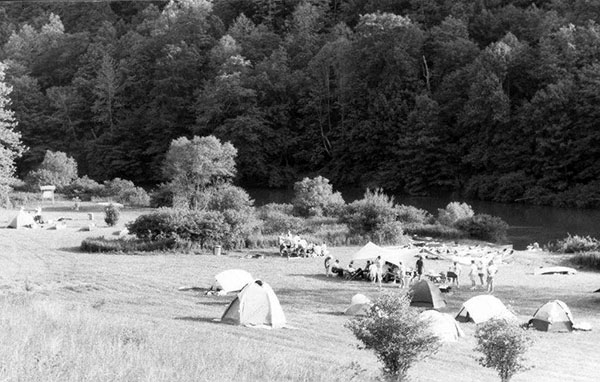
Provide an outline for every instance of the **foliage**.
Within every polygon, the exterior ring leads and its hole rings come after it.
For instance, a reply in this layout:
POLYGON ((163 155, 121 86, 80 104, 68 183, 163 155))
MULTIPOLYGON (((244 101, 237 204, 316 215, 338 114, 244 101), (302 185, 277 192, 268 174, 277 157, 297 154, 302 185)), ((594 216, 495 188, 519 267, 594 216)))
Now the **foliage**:
POLYGON ((134 186, 136 185, 132 181, 116 178, 105 182, 103 192, 104 196, 108 197, 119 203, 135 206, 148 206, 150 202, 150 197, 143 188, 134 186))
POLYGON ((569 262, 577 266, 585 267, 585 268, 593 270, 600 271, 600 252, 595 251, 591 252, 577 253, 569 258, 569 262))
POLYGON ((257 208, 257 216, 262 221, 261 230, 263 234, 282 234, 288 231, 294 232, 298 232, 303 224, 304 219, 292 215, 293 207, 291 204, 281 204, 271 203, 257 208))
POLYGON ((207 245, 219 244, 221 240, 228 231, 229 228, 222 214, 214 211, 204 212, 182 209, 172 209, 162 208, 149 214, 140 215, 135 221, 131 222, 126 225, 130 233, 142 240, 159 241, 170 239, 197 242, 203 248, 207 245))
POLYGON ((470 218, 474 216, 474 212, 469 204, 456 202, 451 202, 443 209, 438 209, 438 217, 437 219, 439 223, 444 225, 451 226, 461 219, 470 218))
POLYGON ((108 239, 104 237, 96 237, 94 238, 87 238, 82 241, 80 248, 83 252, 93 253, 112 252, 122 252, 127 253, 144 252, 148 252, 171 249, 175 246, 175 240, 171 239, 152 241, 144 240, 122 239, 108 239))
POLYGON ((404 224, 428 224, 433 223, 433 217, 430 213, 425 210, 413 206, 405 205, 397 205, 396 208, 397 219, 404 224))
POLYGON ((307 177, 302 180, 294 184, 294 198, 292 202, 295 213, 301 216, 322 216, 320 215, 330 216, 334 215, 342 209, 345 204, 340 192, 333 192, 333 187, 329 184, 329 180, 321 176, 318 176, 312 179, 307 177))
POLYGON ((0 61, 0 200, 5 200, 15 179, 14 177, 15 165, 15 160, 21 156, 26 149, 21 140, 21 134, 15 130, 17 122, 14 116, 14 112, 9 109, 10 101, 9 95, 13 89, 5 82, 5 77, 6 65, 0 61))
POLYGON ((105 212, 105 216, 104 220, 108 226, 115 226, 117 223, 120 217, 120 211, 118 207, 113 204, 109 204, 109 205, 105 207, 104 212, 105 212))
POLYGON ((507 382, 517 373, 528 369, 525 363, 524 355, 531 345, 532 341, 527 334, 525 330, 516 323, 502 319, 491 319, 477 326, 475 336, 477 343, 475 350, 484 354, 478 360, 482 366, 495 369, 503 382, 507 382))
MULTIPOLYGON (((76 159, 81 173, 98 180, 126 178, 149 187, 168 181, 185 203, 194 205, 195 193, 207 185, 237 176, 239 184, 283 188, 306 174, 320 173, 338 186, 375 186, 421 196, 440 191, 457 191, 478 199, 587 208, 600 207, 600 149, 596 143, 600 136, 593 122, 599 119, 597 87, 600 69, 594 54, 600 42, 600 18, 595 2, 578 1, 572 7, 561 1, 527 2, 523 1, 487 2, 483 5, 467 1, 355 1, 328 7, 321 1, 218 1, 94 5, 94 12, 87 12, 87 4, 77 3, 70 7, 40 3, 23 6, 7 2, 3 12, 0 33, 3 66, 1 119, 12 133, 0 139, 11 154, 0 167, 11 178, 16 164, 20 177, 35 169, 47 150, 63 152, 76 159), (164 164, 197 160, 182 147, 169 145, 183 136, 193 147, 194 136, 213 136, 236 145, 237 171, 211 175, 197 165, 193 183, 164 164), (14 121, 19 121, 19 133, 14 132, 14 121), (25 154, 20 140, 31 149, 25 154)), ((5 191, 10 182, 0 179, 5 191)))
POLYGON ((165 207, 173 207, 173 193, 170 188, 168 184, 164 183, 161 183, 154 189, 150 192, 150 207, 154 208, 165 207))
POLYGON ((584 236, 572 235, 568 234, 566 238, 553 241, 547 244, 547 249, 552 252, 563 253, 574 253, 596 251, 600 250, 600 241, 597 239, 590 236, 584 236))
POLYGON ((74 180, 67 186, 62 189, 63 194, 70 198, 79 197, 83 201, 91 201, 93 197, 98 197, 104 195, 104 186, 86 176, 84 176, 74 180))
POLYGON ((439 339, 428 330, 428 323, 419 319, 418 312, 410 308, 410 296, 390 293, 381 294, 371 307, 365 317, 358 316, 349 321, 346 325, 362 344, 365 349, 374 351, 379 361, 383 363, 384 374, 391 380, 401 381, 406 380, 408 370, 416 362, 436 352, 439 346, 439 339))
POLYGON ((361 236, 377 243, 396 243, 402 240, 403 234, 401 223, 396 220, 396 211, 393 198, 384 194, 382 190, 379 189, 374 191, 367 190, 362 199, 353 202, 347 206, 341 220, 348 225, 349 231, 351 236, 361 236))
POLYGON ((192 140, 182 137, 172 141, 163 166, 163 172, 175 197, 181 198, 192 208, 200 207, 198 199, 202 191, 210 186, 215 186, 231 179, 235 174, 235 158, 238 151, 228 142, 222 144, 220 140, 213 136, 205 137, 199 137, 195 136, 192 140))
POLYGON ((30 203, 34 202, 38 203, 42 201, 40 192, 16 192, 14 191, 7 195, 11 205, 7 206, 7 208, 12 208, 16 207, 25 206, 30 203))
POLYGON ((55 152, 47 150, 43 160, 37 169, 29 173, 25 180, 30 186, 33 191, 44 185, 55 185, 59 191, 70 185, 70 183, 77 179, 77 164, 75 160, 63 152, 55 152))
POLYGON ((494 242, 501 242, 506 241, 507 237, 508 224, 500 218, 486 214, 477 214, 471 217, 463 218, 455 222, 455 227, 464 232, 472 239, 494 242))

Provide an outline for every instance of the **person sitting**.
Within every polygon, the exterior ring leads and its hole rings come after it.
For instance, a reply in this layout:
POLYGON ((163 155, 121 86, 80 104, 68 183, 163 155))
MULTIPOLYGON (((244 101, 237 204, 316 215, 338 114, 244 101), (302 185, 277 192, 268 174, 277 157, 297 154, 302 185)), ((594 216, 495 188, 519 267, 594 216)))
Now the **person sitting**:
POLYGON ((331 267, 331 270, 332 274, 336 275, 336 273, 338 277, 343 277, 344 275, 344 270, 341 265, 338 259, 337 261, 337 258, 331 267))

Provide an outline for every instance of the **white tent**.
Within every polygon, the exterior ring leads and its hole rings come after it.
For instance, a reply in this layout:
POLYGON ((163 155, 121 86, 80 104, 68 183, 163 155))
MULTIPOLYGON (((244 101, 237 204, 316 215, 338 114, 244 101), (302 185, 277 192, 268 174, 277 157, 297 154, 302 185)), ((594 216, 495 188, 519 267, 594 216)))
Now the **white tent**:
POLYGON ((243 289, 246 285, 254 281, 254 279, 250 273, 244 270, 238 269, 231 269, 218 273, 220 274, 215 275, 216 285, 215 289, 219 289, 226 293, 230 292, 239 291, 243 289))
POLYGON ((271 287, 266 283, 256 279, 255 281, 246 285, 238 295, 230 304, 221 317, 221 321, 239 325, 278 328, 282 328, 286 326, 286 321, 285 316, 278 299, 271 287))
POLYGON ((14 217, 10 223, 9 222, 8 228, 13 228, 18 229, 24 227, 28 227, 33 228, 37 226, 32 215, 28 213, 21 209, 18 214, 14 217))
POLYGON ((420 313, 419 318, 428 322, 429 324, 429 328, 433 334, 439 338, 443 342, 452 342, 457 341, 459 337, 464 337, 465 335, 458 323, 452 316, 446 313, 441 313, 435 310, 427 310, 420 313))
POLYGON ((465 302, 456 317, 457 320, 462 321, 472 321, 476 323, 481 323, 493 318, 502 318, 512 320, 517 320, 516 316, 510 312, 502 302, 497 298, 491 295, 480 295, 471 298, 465 302))
POLYGON ((385 261, 398 266, 400 261, 405 265, 413 266, 416 261, 415 256, 419 254, 420 250, 419 248, 383 248, 371 242, 369 242, 351 257, 353 261, 363 260, 373 260, 380 256, 385 261))
POLYGON ((367 312, 371 305, 371 302, 369 298, 362 294, 357 294, 352 297, 351 304, 344 312, 345 315, 366 315, 367 312))

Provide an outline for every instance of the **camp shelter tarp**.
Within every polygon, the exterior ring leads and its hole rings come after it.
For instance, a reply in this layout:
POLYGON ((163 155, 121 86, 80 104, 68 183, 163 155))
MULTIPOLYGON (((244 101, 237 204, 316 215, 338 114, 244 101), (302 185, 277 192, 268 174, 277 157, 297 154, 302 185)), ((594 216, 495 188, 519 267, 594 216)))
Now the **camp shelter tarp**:
POLYGON ((412 285, 410 289, 411 301, 410 306, 425 307, 436 309, 442 308, 446 306, 446 303, 439 288, 435 284, 428 280, 421 280, 412 285))
POLYGON ((25 227, 30 227, 32 228, 36 226, 36 224, 32 215, 28 213, 23 210, 20 210, 18 214, 14 217, 8 225, 7 227, 9 228, 13 228, 17 229, 25 227))
POLYGON ((465 322, 470 321, 477 323, 481 323, 493 318, 503 318, 511 320, 516 320, 516 316, 513 315, 499 299, 491 295, 480 295, 471 298, 465 302, 456 317, 457 320, 465 322))
POLYGON ((381 256, 384 261, 394 264, 398 266, 400 261, 406 266, 413 266, 416 261, 415 256, 419 254, 421 248, 383 248, 371 242, 369 242, 351 257, 353 261, 363 260, 373 260, 377 258, 377 256, 381 256))
POLYGON ((256 279, 254 282, 247 284, 230 304, 221 317, 221 321, 233 324, 248 326, 252 326, 276 328, 283 328, 286 324, 285 316, 278 299, 271 287, 266 283, 256 279))
POLYGON ((529 321, 529 325, 534 327, 535 329, 543 331, 562 332, 568 332, 573 330, 574 323, 572 313, 566 304, 559 300, 554 300, 548 302, 542 306, 534 313, 533 318, 529 321))
POLYGON ((357 294, 352 297, 351 304, 344 312, 345 315, 366 315, 367 312, 371 305, 371 302, 369 298, 362 294, 357 294))
POLYGON ((218 273, 215 277, 217 289, 220 289, 227 293, 228 292, 240 291, 248 284, 254 281, 254 279, 250 273, 244 270, 238 269, 231 269, 218 273))
POLYGON ((552 267, 546 267, 536 268, 534 271, 534 275, 545 275, 558 274, 562 274, 573 275, 578 273, 575 269, 568 267, 559 266, 556 266, 552 267))
POLYGON ((465 336, 457 321, 450 315, 446 313, 441 313, 435 310, 427 310, 419 313, 419 318, 428 322, 430 331, 443 342, 453 342, 458 340, 458 338, 465 336))

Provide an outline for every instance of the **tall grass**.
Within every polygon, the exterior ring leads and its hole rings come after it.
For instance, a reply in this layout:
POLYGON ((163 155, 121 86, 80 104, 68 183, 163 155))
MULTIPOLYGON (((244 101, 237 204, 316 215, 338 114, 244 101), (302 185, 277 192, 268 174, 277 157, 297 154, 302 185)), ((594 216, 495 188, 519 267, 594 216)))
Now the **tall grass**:
POLYGON ((576 265, 595 270, 600 271, 600 252, 587 252, 585 253, 579 253, 572 256, 569 260, 572 263, 576 265))
POLYGON ((130 319, 117 318, 90 307, 68 306, 44 300, 31 300, 26 297, 12 297, 0 301, 0 357, 0 381, 35 381, 58 382, 101 381, 244 381, 331 381, 351 379, 347 371, 324 364, 317 368, 307 368, 289 353, 275 352, 260 345, 259 341, 232 335, 224 336, 216 323, 214 331, 198 330, 190 323, 151 323, 130 319))

